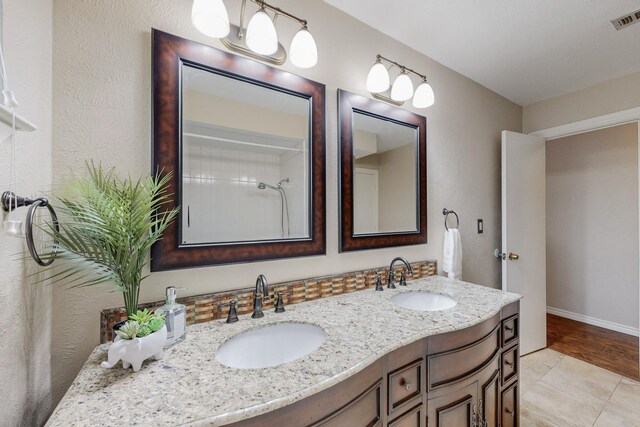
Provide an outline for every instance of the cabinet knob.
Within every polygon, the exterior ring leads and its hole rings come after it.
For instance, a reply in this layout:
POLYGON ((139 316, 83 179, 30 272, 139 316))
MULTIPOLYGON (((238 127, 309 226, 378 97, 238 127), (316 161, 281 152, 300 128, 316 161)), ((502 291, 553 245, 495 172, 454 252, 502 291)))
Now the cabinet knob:
POLYGON ((411 383, 403 378, 400 383, 401 386, 405 388, 405 390, 410 391, 411 391, 413 387, 411 383))
POLYGON ((507 326, 509 325, 505 326, 505 330, 509 332, 513 332, 514 330, 513 326, 507 326))
POLYGON ((515 412, 507 408, 506 407, 505 411, 509 416, 514 417, 515 413, 515 412))
POLYGON ((515 261, 519 260, 520 256, 518 254, 509 252, 511 253, 508 254, 508 259, 514 261, 515 261))
POLYGON ((514 364, 514 363, 508 360, 505 360, 504 363, 511 368, 513 368, 514 364))

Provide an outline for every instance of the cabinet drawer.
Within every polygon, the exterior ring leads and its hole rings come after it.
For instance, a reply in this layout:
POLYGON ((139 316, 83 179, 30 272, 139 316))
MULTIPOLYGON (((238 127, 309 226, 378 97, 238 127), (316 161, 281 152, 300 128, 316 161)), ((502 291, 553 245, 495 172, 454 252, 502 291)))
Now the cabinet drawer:
POLYGON ((428 356, 428 381, 429 391, 455 383, 469 377, 479 370, 486 366, 498 353, 500 349, 500 342, 499 325, 495 325, 497 326, 487 335, 481 339, 466 346, 452 350, 428 356))
POLYGON ((388 423, 388 427, 423 427, 422 420, 424 418, 422 407, 423 409, 422 403, 403 414, 393 421, 388 423))
POLYGON ((404 406, 410 403, 415 403, 415 401, 421 401, 423 387, 422 383, 423 371, 423 360, 419 359, 388 374, 388 414, 391 416, 404 406))
POLYGON ((510 386, 502 391, 501 420, 501 427, 509 427, 518 426, 519 417, 518 408, 518 395, 519 391, 517 382, 515 382, 510 386))
POLYGON ((501 357, 502 379, 502 384, 503 386, 512 380, 518 377, 519 359, 519 348, 520 347, 516 346, 511 349, 504 352, 501 357))
POLYGON ((516 314, 502 321, 502 347, 505 348, 513 343, 518 342, 519 320, 518 315, 516 314))

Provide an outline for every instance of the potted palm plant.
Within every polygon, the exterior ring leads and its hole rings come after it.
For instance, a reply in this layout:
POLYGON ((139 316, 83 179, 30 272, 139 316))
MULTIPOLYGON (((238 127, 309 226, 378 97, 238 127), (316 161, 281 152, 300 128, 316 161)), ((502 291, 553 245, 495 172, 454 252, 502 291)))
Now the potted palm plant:
POLYGON ((134 180, 130 177, 121 180, 112 169, 108 170, 92 162, 87 164, 87 175, 76 179, 70 184, 70 195, 59 198, 59 230, 52 226, 45 226, 44 230, 56 244, 43 256, 47 258, 55 257, 57 261, 48 269, 53 269, 51 278, 55 282, 64 282, 73 287, 91 286, 105 284, 113 286, 123 294, 128 319, 136 315, 141 282, 148 276, 143 276, 143 270, 148 262, 148 256, 151 246, 161 238, 163 232, 178 214, 178 208, 164 209, 167 202, 167 186, 172 174, 157 174, 134 180))

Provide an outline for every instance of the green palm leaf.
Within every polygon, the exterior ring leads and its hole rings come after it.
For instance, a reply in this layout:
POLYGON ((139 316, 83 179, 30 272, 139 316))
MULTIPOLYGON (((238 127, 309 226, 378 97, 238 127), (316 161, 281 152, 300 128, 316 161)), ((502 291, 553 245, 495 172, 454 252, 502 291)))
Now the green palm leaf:
POLYGON ((41 227, 50 238, 59 243, 40 256, 45 260, 55 256, 57 261, 46 269, 52 271, 50 278, 54 283, 63 282, 72 287, 80 287, 110 284, 115 290, 123 293, 127 315, 136 314, 140 284, 143 279, 142 271, 147 263, 147 255, 152 245, 160 239, 164 231, 178 214, 178 208, 165 209, 168 200, 167 188, 172 175, 161 173, 134 181, 131 177, 120 179, 112 169, 105 171, 101 165, 87 162, 88 176, 73 182, 68 196, 59 198, 56 208, 60 214, 59 232, 49 223, 41 227))

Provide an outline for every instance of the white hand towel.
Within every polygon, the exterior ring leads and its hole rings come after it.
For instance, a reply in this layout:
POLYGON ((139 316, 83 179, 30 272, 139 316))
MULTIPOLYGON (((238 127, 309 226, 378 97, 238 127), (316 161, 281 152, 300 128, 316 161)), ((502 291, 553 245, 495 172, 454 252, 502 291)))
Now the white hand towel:
POLYGON ((462 251, 460 234, 458 229, 450 229, 445 232, 443 250, 443 271, 447 272, 449 278, 460 280, 462 271, 462 251))

